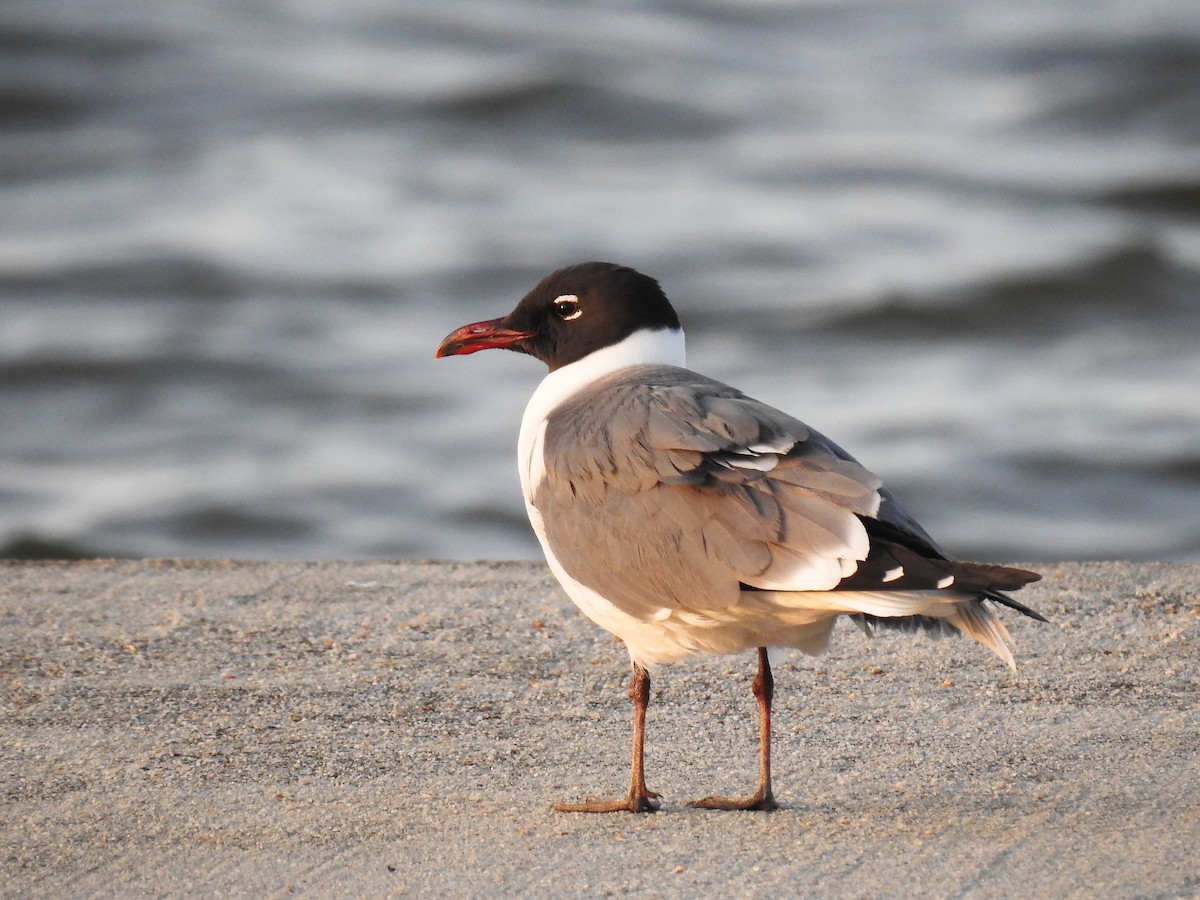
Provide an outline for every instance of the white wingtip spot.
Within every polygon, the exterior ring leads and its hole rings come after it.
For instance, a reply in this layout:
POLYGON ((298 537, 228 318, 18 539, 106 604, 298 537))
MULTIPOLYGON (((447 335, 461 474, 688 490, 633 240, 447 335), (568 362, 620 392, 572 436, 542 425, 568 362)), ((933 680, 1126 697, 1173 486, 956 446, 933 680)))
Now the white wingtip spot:
POLYGON ((885 583, 899 579, 905 574, 902 565, 894 568, 887 570, 882 577, 881 581, 885 583))
POLYGON ((778 454, 784 454, 791 450, 795 444, 794 440, 783 438, 779 438, 774 441, 768 442, 762 442, 751 445, 746 448, 748 452, 756 454, 763 454, 767 453, 778 454))
POLYGON ((948 575, 938 580, 935 586, 939 589, 944 589, 949 587, 955 582, 954 576, 948 575))
POLYGON ((726 457, 718 460, 721 464, 731 467, 762 471, 771 471, 776 467, 779 458, 775 456, 739 456, 733 457, 726 457))

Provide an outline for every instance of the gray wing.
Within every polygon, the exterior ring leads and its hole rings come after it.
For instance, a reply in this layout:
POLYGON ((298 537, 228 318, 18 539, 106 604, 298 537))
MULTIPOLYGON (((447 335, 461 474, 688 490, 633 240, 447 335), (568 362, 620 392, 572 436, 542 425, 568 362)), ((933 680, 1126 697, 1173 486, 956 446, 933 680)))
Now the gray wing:
POLYGON ((637 366, 617 372, 575 395, 549 416, 543 443, 545 478, 533 488, 533 501, 543 517, 547 539, 566 572, 632 615, 651 616, 666 608, 684 608, 700 612, 734 605, 744 587, 772 590, 831 590, 857 571, 872 551, 866 521, 876 516, 884 499, 878 479, 828 440, 795 419, 711 379, 675 367, 637 366))

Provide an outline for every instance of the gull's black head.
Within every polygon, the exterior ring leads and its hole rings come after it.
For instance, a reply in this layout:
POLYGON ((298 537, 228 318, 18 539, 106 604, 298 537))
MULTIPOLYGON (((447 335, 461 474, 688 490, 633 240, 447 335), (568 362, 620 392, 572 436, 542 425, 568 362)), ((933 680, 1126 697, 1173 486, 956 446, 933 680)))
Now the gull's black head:
POLYGON ((532 355, 547 364, 551 372, 576 361, 597 350, 616 344, 640 330, 679 329, 679 320, 657 281, 628 267, 602 262, 590 262, 567 266, 548 275, 524 297, 507 317, 465 326, 448 336, 439 348, 438 357, 459 354, 495 347, 503 347, 532 355))

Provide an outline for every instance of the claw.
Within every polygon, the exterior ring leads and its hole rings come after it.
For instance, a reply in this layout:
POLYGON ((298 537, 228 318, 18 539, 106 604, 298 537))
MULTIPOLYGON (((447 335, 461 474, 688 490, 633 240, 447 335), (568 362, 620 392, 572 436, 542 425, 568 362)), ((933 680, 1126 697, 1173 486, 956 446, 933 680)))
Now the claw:
POLYGON ((757 793, 749 798, 736 798, 711 796, 689 803, 692 808, 732 811, 763 811, 767 812, 779 809, 779 805, 770 793, 765 794, 757 793))
POLYGON ((626 811, 636 813, 656 812, 660 806, 658 800, 662 795, 647 790, 644 794, 632 794, 625 797, 611 800, 591 799, 578 804, 566 803, 556 803, 552 806, 557 812, 605 813, 626 811))

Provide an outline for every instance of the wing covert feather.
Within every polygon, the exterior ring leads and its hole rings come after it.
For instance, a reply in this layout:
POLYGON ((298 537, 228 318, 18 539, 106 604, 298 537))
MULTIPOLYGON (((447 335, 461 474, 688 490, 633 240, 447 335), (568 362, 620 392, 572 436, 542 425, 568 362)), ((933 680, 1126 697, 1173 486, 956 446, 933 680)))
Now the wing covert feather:
POLYGON ((880 505, 879 480, 841 450, 798 421, 723 384, 675 367, 637 366, 616 372, 574 395, 549 415, 544 444, 545 479, 534 487, 534 505, 541 511, 548 539, 560 563, 574 577, 632 615, 650 615, 665 606, 701 611, 736 605, 743 584, 779 590, 828 590, 868 555, 869 538, 859 515, 874 515, 880 505))

